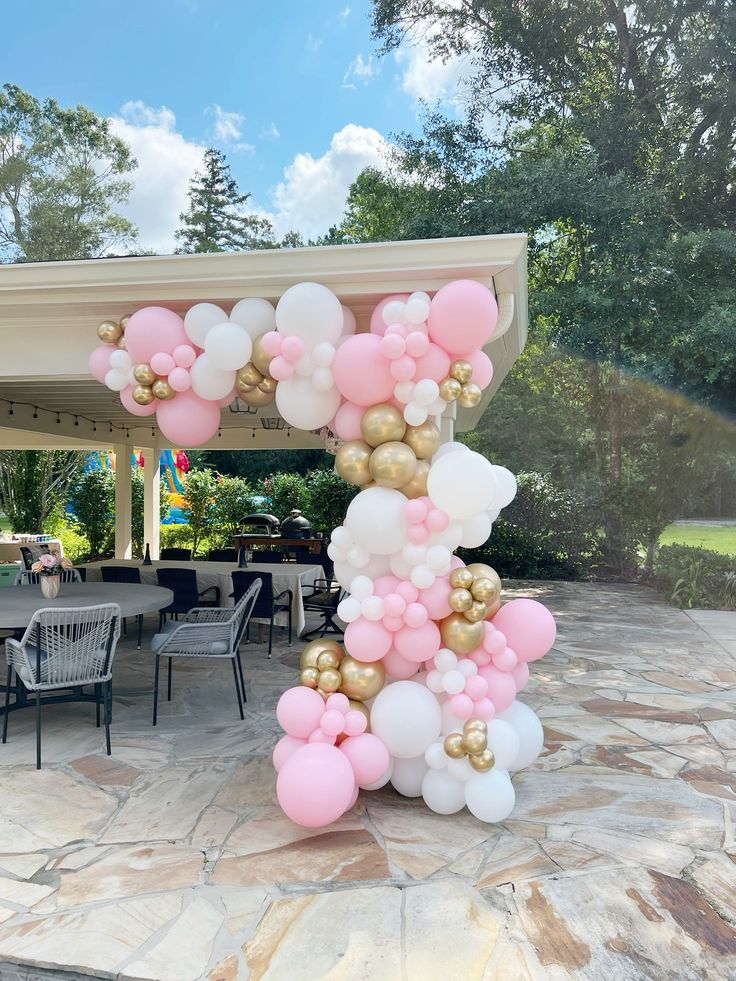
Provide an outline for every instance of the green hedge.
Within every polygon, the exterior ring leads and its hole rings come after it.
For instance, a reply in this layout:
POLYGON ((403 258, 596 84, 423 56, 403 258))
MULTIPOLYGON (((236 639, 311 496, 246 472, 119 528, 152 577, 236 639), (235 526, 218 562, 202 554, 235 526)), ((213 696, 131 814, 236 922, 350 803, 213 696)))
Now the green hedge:
POLYGON ((655 557, 654 577, 657 587, 672 604, 683 608, 736 609, 736 561, 733 557, 702 548, 674 544, 660 547, 655 557))

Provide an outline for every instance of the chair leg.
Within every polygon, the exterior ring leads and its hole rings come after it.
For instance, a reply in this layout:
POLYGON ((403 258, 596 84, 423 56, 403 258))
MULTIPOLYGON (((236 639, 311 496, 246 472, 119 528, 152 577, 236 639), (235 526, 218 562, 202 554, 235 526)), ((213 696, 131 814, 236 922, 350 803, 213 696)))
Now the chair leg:
POLYGON ((5 709, 3 723, 2 743, 5 744, 7 739, 7 734, 9 710, 10 694, 12 675, 12 666, 8 664, 5 691, 5 709))
POLYGON ((272 656, 272 645, 273 625, 274 615, 272 612, 269 624, 268 647, 268 658, 270 659, 272 656))
POLYGON ((290 605, 288 609, 288 645, 291 646, 292 644, 292 609, 290 605))
POLYGON ((122 622, 123 634, 124 637, 127 637, 127 618, 123 618, 122 622))
POLYGON ((101 724, 100 709, 100 685, 95 683, 94 689, 95 693, 96 715, 96 727, 99 728, 101 724))
POLYGON ((138 619, 138 640, 137 649, 141 650, 142 641, 143 623, 143 615, 139 615, 137 619, 138 619))
POLYGON ((112 720, 112 682, 108 681, 104 686, 105 708, 106 751, 109 757, 111 753, 110 724, 112 720))
POLYGON ((241 695, 240 683, 235 662, 235 658, 231 658, 233 672, 240 714, 240 719, 244 720, 243 702, 241 695))
POLYGON ((41 770, 41 694, 40 689, 36 691, 36 766, 37 770, 41 770))
POLYGON ((246 702, 247 700, 244 677, 240 652, 238 651, 236 655, 241 686, 242 691, 243 701, 246 702))
POLYGON ((167 689, 167 701, 171 701, 172 687, 172 678, 173 662, 173 658, 169 657, 168 660, 168 666, 167 689))
POLYGON ((159 680, 160 656, 156 654, 155 665, 154 698, 153 713, 153 726, 157 726, 157 708, 158 698, 159 680))

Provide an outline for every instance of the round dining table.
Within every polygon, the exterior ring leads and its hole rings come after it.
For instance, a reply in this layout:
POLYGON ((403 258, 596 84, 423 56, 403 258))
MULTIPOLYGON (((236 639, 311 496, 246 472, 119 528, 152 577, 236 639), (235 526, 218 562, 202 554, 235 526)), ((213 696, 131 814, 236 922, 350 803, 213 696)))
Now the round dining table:
POLYGON ((173 600, 173 592, 166 588, 152 585, 104 582, 62 583, 60 594, 56 599, 48 599, 43 596, 39 586, 34 584, 0 589, 0 628, 17 630, 29 624, 35 612, 41 609, 53 609, 74 608, 112 603, 120 605, 122 619, 157 611, 169 605, 173 600))

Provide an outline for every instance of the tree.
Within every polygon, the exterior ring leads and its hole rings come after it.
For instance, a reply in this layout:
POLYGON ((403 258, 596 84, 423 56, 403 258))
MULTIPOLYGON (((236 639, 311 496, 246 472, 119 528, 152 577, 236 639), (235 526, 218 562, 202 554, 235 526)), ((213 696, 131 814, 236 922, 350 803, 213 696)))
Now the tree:
POLYGON ((188 211, 179 215, 182 226, 175 235, 180 244, 177 251, 185 253, 203 253, 276 248, 272 226, 268 220, 246 212, 245 207, 250 197, 250 193, 241 193, 222 152, 212 148, 205 151, 202 171, 197 171, 190 182, 188 211))
POLYGON ((217 482, 215 474, 210 470, 205 469, 199 470, 191 469, 186 476, 184 515, 188 521, 192 539, 193 553, 196 556, 200 543, 214 523, 214 513, 213 506, 215 502, 217 490, 217 482))
POLYGON ((292 509, 306 510, 307 500, 306 482, 304 477, 295 473, 275 473, 265 481, 265 489, 272 502, 272 513, 281 520, 287 519, 292 509))
POLYGON ((22 533, 42 532, 52 514, 66 506, 71 486, 75 480, 86 458, 86 454, 72 451, 0 451, 0 508, 10 521, 12 531, 22 533))
POLYGON ((111 132, 109 121, 82 106, 63 108, 53 99, 39 100, 16 85, 8 83, 0 90, 0 260, 41 261, 98 257, 112 246, 124 246, 135 239, 135 227, 115 209, 126 202, 132 184, 124 177, 137 166, 126 144, 111 132))
POLYGON ((228 539, 240 529, 243 518, 254 510, 253 490, 247 481, 241 477, 218 475, 214 508, 213 522, 223 531, 227 533, 228 539))
POLYGON ((248 452, 243 450, 227 451, 191 451, 190 456, 191 465, 197 467, 210 467, 222 474, 243 477, 251 486, 255 496, 266 494, 262 483, 273 473, 295 473, 305 475, 308 471, 318 468, 332 468, 333 460, 324 449, 303 450, 260 450, 256 452, 248 452))
POLYGON ((305 511, 312 524, 313 529, 329 537, 333 529, 342 523, 349 504, 359 491, 359 487, 347 483, 332 469, 312 470, 306 477, 306 490, 305 511))
POLYGON ((90 558, 96 559, 112 550, 115 526, 115 477, 111 470, 100 469, 86 471, 79 476, 72 490, 70 502, 74 519, 80 530, 88 538, 90 549, 90 558))

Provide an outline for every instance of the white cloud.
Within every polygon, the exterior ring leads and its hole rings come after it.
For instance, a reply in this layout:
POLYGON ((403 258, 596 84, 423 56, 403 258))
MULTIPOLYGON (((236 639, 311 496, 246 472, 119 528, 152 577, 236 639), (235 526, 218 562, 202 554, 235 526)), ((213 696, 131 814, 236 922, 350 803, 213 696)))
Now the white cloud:
POLYGON ((281 134, 273 120, 268 127, 264 127, 260 135, 262 139, 279 139, 281 134))
POLYGON ((127 103, 121 108, 120 115, 110 118, 113 132, 129 144, 138 166, 131 176, 134 185, 127 205, 121 210, 139 229, 139 246, 161 253, 171 253, 175 247, 174 232, 179 224, 179 214, 187 208, 189 181, 195 170, 201 167, 205 146, 189 141, 175 130, 175 114, 165 107, 156 109, 137 101, 127 103))
POLYGON ((351 10, 350 6, 346 6, 340 11, 339 16, 342 22, 345 22, 350 15, 351 14, 351 10))
POLYGON ((325 39, 314 36, 309 32, 306 39, 306 46, 308 51, 315 53, 321 48, 325 39))
POLYGON ((389 146, 377 130, 349 123, 333 136, 329 148, 322 156, 315 158, 309 153, 298 153, 284 171, 284 178, 276 187, 273 196, 275 208, 269 216, 273 222, 278 236, 293 228, 307 238, 322 234, 342 217, 347 194, 351 184, 363 169, 370 166, 382 169, 385 165, 384 153, 389 146))
POLYGON ((400 47, 395 54, 396 60, 403 70, 401 82, 403 90, 417 102, 422 101, 433 103, 438 101, 447 104, 457 104, 462 98, 464 88, 463 77, 469 66, 467 55, 451 56, 445 61, 438 58, 431 59, 430 46, 426 38, 418 38, 408 42, 400 47))
POLYGON ((371 54, 366 62, 360 52, 348 67, 344 76, 342 86, 344 88, 353 89, 357 88, 355 82, 359 81, 366 85, 380 72, 380 67, 375 61, 371 54))
POLYGON ((217 104, 213 104, 205 109, 205 113, 214 117, 211 135, 214 142, 225 146, 232 150, 251 153, 255 150, 254 146, 241 140, 245 118, 241 113, 233 111, 227 111, 217 104))

